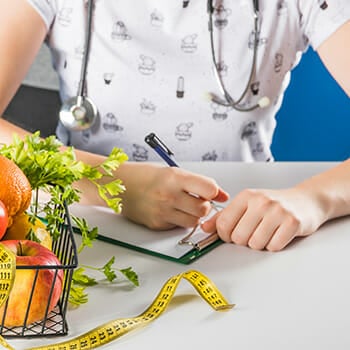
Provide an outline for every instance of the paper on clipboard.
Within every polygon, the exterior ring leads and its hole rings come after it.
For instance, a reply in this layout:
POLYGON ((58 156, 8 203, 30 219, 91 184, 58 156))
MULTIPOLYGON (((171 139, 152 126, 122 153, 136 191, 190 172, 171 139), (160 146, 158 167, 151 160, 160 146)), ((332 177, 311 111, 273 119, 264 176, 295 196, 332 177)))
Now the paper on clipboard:
MULTIPOLYGON (((195 245, 185 244, 178 244, 179 241, 189 233, 192 229, 179 228, 163 231, 154 231, 142 226, 131 222, 120 215, 115 214, 112 209, 106 207, 96 206, 88 206, 77 204, 70 206, 70 212, 79 217, 85 218, 90 227, 98 227, 100 239, 104 240, 108 242, 134 249, 155 255, 159 255, 172 260, 178 260, 185 259, 179 262, 187 263, 205 252, 205 248, 201 253, 200 249, 196 251, 195 245), (193 254, 187 259, 183 258, 192 252, 193 254)), ((196 243, 207 239, 211 236, 198 228, 195 233, 191 236, 191 242, 196 243)), ((215 237, 208 246, 213 243, 220 243, 219 239, 215 237)))

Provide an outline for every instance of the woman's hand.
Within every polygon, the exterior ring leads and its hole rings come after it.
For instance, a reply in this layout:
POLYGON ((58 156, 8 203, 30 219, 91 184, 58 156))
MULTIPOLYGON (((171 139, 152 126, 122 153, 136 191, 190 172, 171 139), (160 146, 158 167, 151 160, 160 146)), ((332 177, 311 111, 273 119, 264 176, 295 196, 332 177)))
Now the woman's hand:
POLYGON ((202 223, 202 229, 207 232, 217 232, 221 239, 227 242, 232 242, 239 245, 249 246, 253 249, 259 250, 266 249, 270 251, 278 251, 284 248, 294 237, 301 236, 306 236, 316 231, 320 225, 326 221, 326 217, 323 203, 311 189, 302 186, 281 190, 245 190, 239 193, 231 202, 227 207, 204 223, 202 223))
POLYGON ((224 202, 229 198, 228 194, 219 187, 214 180, 203 176, 192 173, 176 167, 164 167, 149 163, 137 163, 133 165, 129 164, 134 169, 127 173, 131 176, 124 177, 123 182, 126 186, 126 190, 122 197, 123 208, 122 213, 131 220, 145 225, 151 229, 160 230, 170 229, 176 226, 187 227, 192 227, 200 222, 201 218, 207 215, 211 209, 210 200, 214 200, 220 202, 224 202))

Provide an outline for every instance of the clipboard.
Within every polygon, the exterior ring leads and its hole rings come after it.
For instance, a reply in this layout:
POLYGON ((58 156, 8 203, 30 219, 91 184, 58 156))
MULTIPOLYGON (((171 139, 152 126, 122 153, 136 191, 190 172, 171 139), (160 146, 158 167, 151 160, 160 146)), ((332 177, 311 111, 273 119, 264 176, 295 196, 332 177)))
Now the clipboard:
MULTIPOLYGON (((191 237, 191 244, 179 244, 178 242, 186 236, 193 229, 177 228, 165 231, 154 231, 142 226, 131 222, 124 217, 115 213, 110 208, 99 206, 88 206, 77 204, 70 206, 70 212, 76 216, 84 218, 90 227, 97 227, 99 232, 98 239, 105 242, 113 244, 146 254, 168 260, 184 264, 189 264, 218 246, 223 243, 216 234, 210 235, 198 229, 191 237)), ((79 233, 78 229, 74 228, 75 233, 79 233)))

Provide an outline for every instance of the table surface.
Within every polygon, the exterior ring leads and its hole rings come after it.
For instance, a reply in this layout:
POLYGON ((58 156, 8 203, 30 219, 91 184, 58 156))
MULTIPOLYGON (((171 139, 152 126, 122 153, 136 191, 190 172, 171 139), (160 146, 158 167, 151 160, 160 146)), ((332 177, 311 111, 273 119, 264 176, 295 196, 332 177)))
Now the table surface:
MULTIPOLYGON (((46 339, 11 339, 10 344, 18 350, 30 347, 68 340, 111 320, 139 315, 146 309, 168 278, 183 271, 194 269, 206 274, 217 286, 229 302, 237 304, 235 308, 226 312, 214 312, 186 280, 181 282, 169 307, 164 314, 147 326, 132 332, 100 348, 103 349, 138 349, 142 347, 157 349, 188 349, 192 348, 209 349, 215 348, 247 350, 256 349, 342 349, 350 349, 350 287, 348 269, 350 265, 350 218, 341 218, 325 224, 312 236, 294 241, 285 250, 276 253, 257 251, 231 244, 224 244, 187 266, 157 258, 99 241, 95 242, 93 249, 86 249, 80 256, 80 263, 101 267, 112 256, 116 256, 116 265, 121 268, 131 266, 139 274, 140 286, 134 288, 122 279, 117 283, 109 284, 101 280, 101 284, 88 289, 90 302, 75 309, 68 309, 69 336, 46 339)), ((318 163, 185 163, 184 167, 212 177, 233 195, 243 188, 278 188, 291 185, 335 165, 335 163, 318 163)))

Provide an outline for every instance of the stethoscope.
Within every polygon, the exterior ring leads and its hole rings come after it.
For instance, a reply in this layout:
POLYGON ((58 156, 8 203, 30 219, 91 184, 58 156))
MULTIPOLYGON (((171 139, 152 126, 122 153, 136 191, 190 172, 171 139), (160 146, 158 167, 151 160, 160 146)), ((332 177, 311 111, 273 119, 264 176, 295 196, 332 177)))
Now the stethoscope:
POLYGON ((98 116, 98 110, 95 104, 86 94, 86 83, 87 67, 90 49, 92 26, 93 4, 93 0, 88 0, 87 9, 86 29, 85 31, 86 35, 85 39, 81 69, 78 87, 77 96, 71 98, 64 102, 59 112, 59 118, 62 124, 68 129, 74 131, 81 131, 90 128, 96 120, 98 116))
POLYGON ((249 107, 245 107, 240 104, 247 95, 250 87, 253 82, 256 72, 257 58, 260 30, 260 17, 259 0, 253 0, 254 24, 253 58, 248 81, 240 97, 236 100, 234 100, 226 89, 218 68, 219 66, 217 62, 214 46, 213 27, 213 14, 215 9, 212 0, 208 0, 207 7, 209 18, 209 28, 210 36, 211 52, 215 76, 220 88, 222 94, 224 98, 224 100, 217 97, 211 94, 211 100, 216 103, 224 106, 231 107, 240 112, 248 112, 260 108, 266 108, 270 103, 269 98, 265 96, 259 99, 258 103, 249 107))
MULTIPOLYGON (((70 98, 63 104, 59 113, 59 118, 62 124, 68 129, 74 131, 81 131, 90 128, 98 117, 98 109, 91 99, 86 94, 86 74, 91 41, 93 5, 93 0, 88 0, 87 7, 86 34, 79 82, 77 96, 70 98)), ((248 107, 244 107, 241 103, 248 93, 250 87, 253 82, 256 72, 257 55, 259 42, 260 22, 259 0, 253 0, 254 20, 254 33, 253 56, 252 65, 247 84, 240 97, 236 100, 233 99, 225 87, 224 83, 219 72, 214 46, 213 27, 213 14, 215 9, 212 0, 208 0, 207 5, 207 9, 209 17, 209 27, 211 50, 212 59, 214 67, 214 72, 224 99, 219 98, 211 94, 211 100, 216 103, 224 106, 231 107, 240 112, 248 112, 260 108, 266 108, 270 103, 268 97, 262 97, 255 105, 248 107)))

